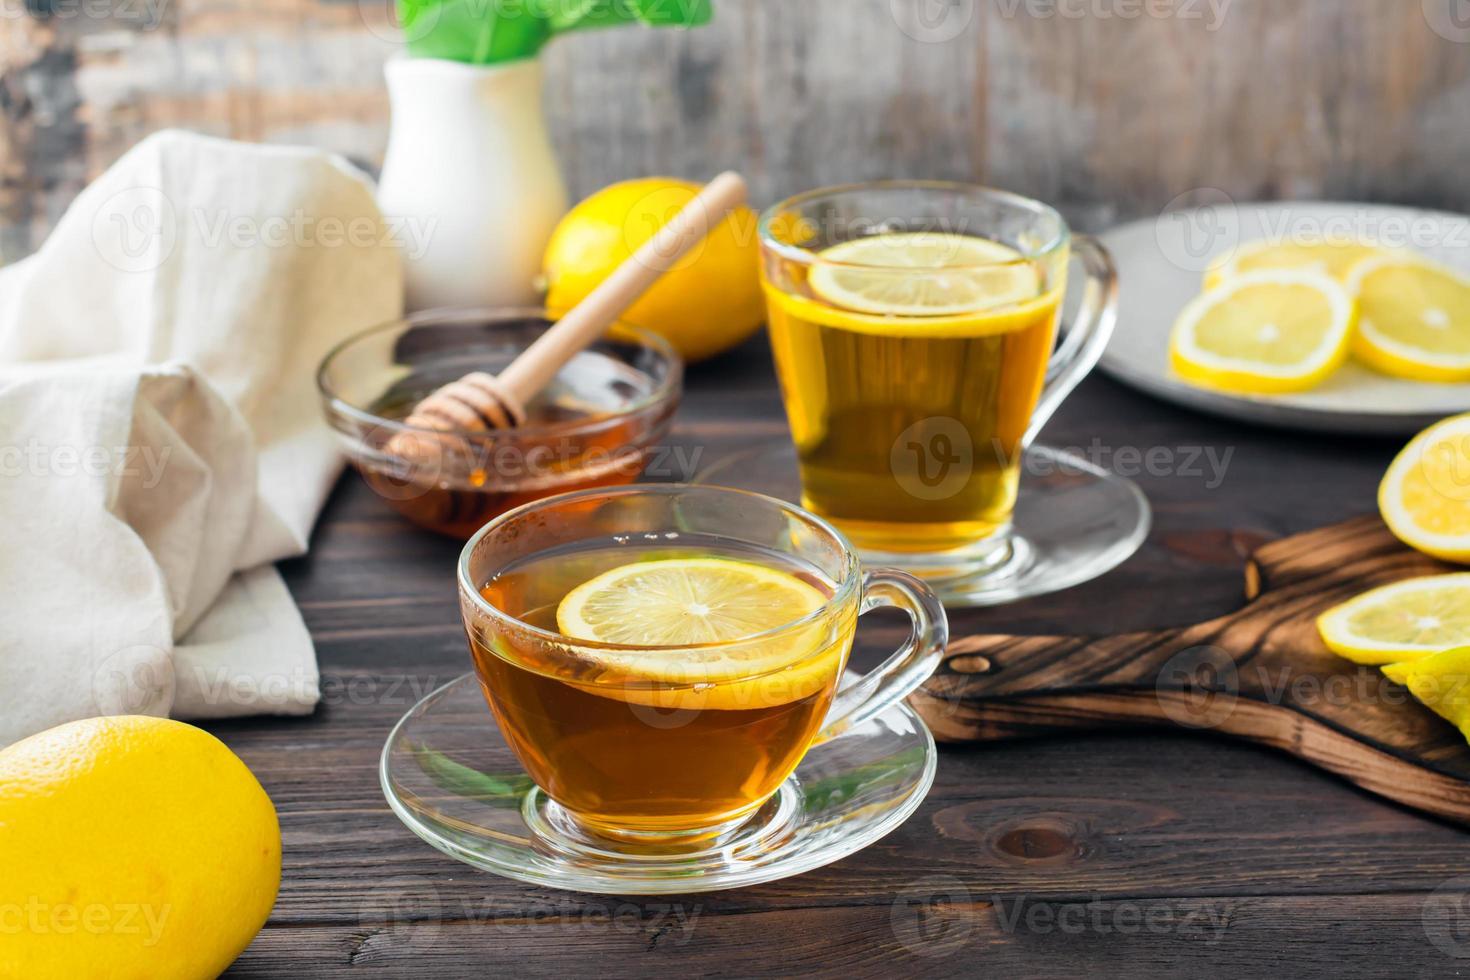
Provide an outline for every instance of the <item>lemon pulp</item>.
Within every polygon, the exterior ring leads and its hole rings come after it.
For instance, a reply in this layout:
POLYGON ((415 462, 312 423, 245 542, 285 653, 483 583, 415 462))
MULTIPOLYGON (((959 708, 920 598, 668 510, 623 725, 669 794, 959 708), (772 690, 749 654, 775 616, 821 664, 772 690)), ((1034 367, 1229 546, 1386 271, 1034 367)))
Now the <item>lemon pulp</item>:
POLYGON ((1341 364, 1347 355, 1354 319, 1354 303, 1349 293, 1332 278, 1313 272, 1263 272, 1242 276, 1195 299, 1182 311, 1171 337, 1170 354, 1175 373, 1192 382, 1233 392, 1266 393, 1303 390, 1318 383, 1341 364))
POLYGON ((903 232, 869 236, 830 246, 820 252, 807 280, 813 293, 829 304, 852 311, 893 316, 935 316, 959 314, 1018 303, 1037 297, 1039 281, 1036 269, 1017 251, 1000 243, 979 237, 939 232, 903 232))
POLYGON ((1415 380, 1448 382, 1470 380, 1470 279, 1415 257, 1387 256, 1362 263, 1354 272, 1351 283, 1358 293, 1361 312, 1360 330, 1353 346, 1356 357, 1383 373, 1415 380))
POLYGON ((1214 289, 1238 275, 1271 270, 1288 270, 1320 273, 1345 281, 1360 262, 1387 253, 1375 245, 1349 241, 1328 241, 1305 243, 1292 242, 1274 243, 1268 241, 1248 244, 1216 260, 1206 272, 1205 289, 1214 289))
POLYGON ((680 559, 634 562, 609 570, 576 588, 563 599, 557 610, 558 629, 571 638, 623 645, 675 647, 694 646, 739 640, 803 618, 826 602, 822 592, 796 576, 752 563, 728 559, 680 559))
POLYGON ((1357 663, 1382 664, 1411 660, 1458 646, 1470 645, 1470 572, 1412 579, 1374 589, 1327 611, 1318 619, 1319 632, 1330 650, 1357 663))
POLYGON ((557 607, 557 630, 572 639, 644 649, 586 648, 577 655, 595 662, 605 672, 588 689, 630 701, 664 707, 737 708, 769 705, 804 698, 835 682, 852 637, 852 616, 821 617, 790 630, 761 635, 807 618, 827 604, 827 594, 793 574, 737 559, 683 558, 632 563, 609 570, 572 590, 557 607))
POLYGON ((1388 468, 1379 490, 1380 513, 1393 533, 1411 547, 1449 561, 1470 563, 1470 413, 1437 423, 1412 440, 1388 468))

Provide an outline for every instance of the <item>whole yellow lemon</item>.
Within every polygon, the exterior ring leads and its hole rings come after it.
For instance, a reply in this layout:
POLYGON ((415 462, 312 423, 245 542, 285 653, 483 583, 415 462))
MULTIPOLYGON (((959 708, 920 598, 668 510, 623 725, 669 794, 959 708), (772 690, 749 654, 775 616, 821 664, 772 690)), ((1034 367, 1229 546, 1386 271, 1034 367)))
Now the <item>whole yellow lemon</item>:
POLYGON ((110 980, 165 980, 216 977, 244 950, 266 921, 279 888, 281 865, 280 833, 274 806, 254 776, 221 741, 194 726, 152 717, 122 716, 71 722, 0 749, 0 976, 38 980, 106 977, 110 980))
MULTIPOLYGON (((667 339, 687 362, 697 361, 729 349, 749 337, 763 323, 764 311, 759 278, 759 253, 755 212, 744 206, 728 216, 628 309, 622 319, 651 330, 667 339)), ((572 308, 698 193, 698 183, 660 177, 627 181, 604 188, 578 204, 557 226, 547 247, 543 267, 548 289, 546 305, 556 315, 572 308)))

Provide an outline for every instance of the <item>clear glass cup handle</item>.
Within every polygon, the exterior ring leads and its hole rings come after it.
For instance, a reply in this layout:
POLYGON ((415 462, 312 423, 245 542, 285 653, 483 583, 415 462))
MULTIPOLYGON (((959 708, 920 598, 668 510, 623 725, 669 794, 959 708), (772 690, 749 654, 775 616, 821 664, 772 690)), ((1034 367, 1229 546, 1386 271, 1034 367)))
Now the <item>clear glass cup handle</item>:
POLYGON ((865 573, 859 615, 878 608, 898 608, 908 613, 913 624, 908 640, 882 664, 839 692, 829 712, 825 726, 815 739, 814 744, 831 740, 877 716, 900 702, 920 686, 937 668, 948 640, 947 616, 938 598, 924 582, 910 574, 892 569, 877 569, 865 573))
POLYGON ((1090 236, 1074 236, 1072 253, 1081 261, 1087 280, 1080 305, 1069 329, 1049 362, 1044 387, 1022 442, 1023 447, 1029 446, 1061 404, 1098 362, 1116 326, 1118 301, 1118 280, 1113 260, 1105 246, 1090 236))

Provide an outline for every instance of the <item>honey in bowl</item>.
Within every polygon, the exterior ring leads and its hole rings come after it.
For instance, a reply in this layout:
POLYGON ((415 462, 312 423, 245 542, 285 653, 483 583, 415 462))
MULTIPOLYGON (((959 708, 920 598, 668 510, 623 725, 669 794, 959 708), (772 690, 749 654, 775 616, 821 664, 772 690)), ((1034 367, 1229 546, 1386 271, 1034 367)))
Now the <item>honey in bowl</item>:
POLYGON ((407 429, 404 422, 419 402, 442 385, 473 371, 498 372, 545 330, 550 321, 538 312, 439 311, 371 330, 348 341, 326 358, 319 377, 329 419, 344 441, 350 459, 370 487, 395 510, 421 527, 465 539, 491 518, 531 500, 573 490, 630 483, 640 475, 655 444, 666 432, 679 396, 680 366, 676 355, 660 338, 619 324, 606 337, 570 360, 546 388, 526 405, 527 420, 515 428, 486 431, 407 429), (402 452, 405 441, 416 451, 402 452))

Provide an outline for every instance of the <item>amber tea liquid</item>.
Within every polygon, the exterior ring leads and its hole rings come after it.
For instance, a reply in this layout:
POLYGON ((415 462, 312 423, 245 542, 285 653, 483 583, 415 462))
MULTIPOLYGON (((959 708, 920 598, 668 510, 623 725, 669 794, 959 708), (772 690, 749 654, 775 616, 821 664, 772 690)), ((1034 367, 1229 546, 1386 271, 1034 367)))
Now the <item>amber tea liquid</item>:
POLYGON ((998 309, 938 317, 863 314, 833 306, 805 287, 804 269, 787 265, 781 282, 766 281, 770 334, 785 405, 799 459, 804 507, 834 522, 863 551, 897 553, 935 553, 970 546, 1007 526, 1018 491, 1021 443, 1040 395, 1056 334, 1061 292, 1040 293, 1032 300, 998 309))
MULTIPOLYGON (((771 795, 795 768, 827 714, 852 641, 856 612, 854 608, 826 612, 824 621, 784 637, 778 658, 784 669, 738 678, 726 665, 721 683, 688 682, 701 674, 701 657, 728 656, 700 650, 654 649, 609 655, 571 641, 554 642, 482 617, 470 631, 471 649, 484 692, 503 734, 534 781, 587 826, 611 834, 710 827, 745 816, 771 795)), ((533 555, 501 571, 480 592, 492 606, 531 626, 556 633, 556 607, 568 592, 605 571, 638 560, 721 557, 759 564, 799 578, 831 597, 834 583, 789 555, 712 539, 667 547, 613 541, 584 543, 533 555)), ((772 651, 761 651, 766 664, 772 651)))

